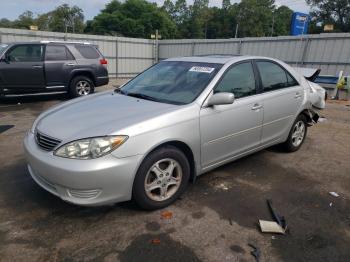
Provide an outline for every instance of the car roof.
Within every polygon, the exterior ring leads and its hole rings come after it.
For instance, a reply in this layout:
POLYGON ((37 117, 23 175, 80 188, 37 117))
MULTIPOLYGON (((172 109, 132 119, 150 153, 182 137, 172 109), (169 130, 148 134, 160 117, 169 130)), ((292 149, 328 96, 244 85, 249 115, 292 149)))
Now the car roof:
POLYGON ((18 42, 2 43, 3 44, 9 45, 22 44, 74 44, 89 45, 94 46, 90 43, 86 42, 82 42, 64 41, 56 41, 44 40, 42 41, 34 41, 18 42))
POLYGON ((243 60, 252 59, 268 59, 273 60, 273 59, 265 57, 254 56, 240 55, 203 55, 198 56, 180 57, 170 58, 162 61, 178 61, 189 62, 208 63, 225 64, 231 62, 238 62, 243 60))

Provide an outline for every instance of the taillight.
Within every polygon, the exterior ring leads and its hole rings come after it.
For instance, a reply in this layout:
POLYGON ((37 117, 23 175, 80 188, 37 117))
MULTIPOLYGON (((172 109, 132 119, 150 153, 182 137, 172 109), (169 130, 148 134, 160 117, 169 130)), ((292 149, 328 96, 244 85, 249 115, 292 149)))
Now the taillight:
POLYGON ((108 61, 104 58, 102 59, 100 59, 100 64, 103 65, 107 65, 108 63, 108 61))

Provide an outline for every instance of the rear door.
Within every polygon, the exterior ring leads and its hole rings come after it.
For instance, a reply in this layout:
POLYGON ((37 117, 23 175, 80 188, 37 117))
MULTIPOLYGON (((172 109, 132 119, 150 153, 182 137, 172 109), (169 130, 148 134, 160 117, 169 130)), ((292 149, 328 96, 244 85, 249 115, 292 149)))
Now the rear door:
POLYGON ((46 85, 48 89, 61 89, 67 87, 71 75, 71 71, 76 67, 77 63, 74 57, 65 45, 59 44, 47 44, 45 52, 45 67, 46 81, 46 85))
POLYGON ((44 52, 44 46, 39 44, 21 44, 14 46, 7 51, 6 56, 8 60, 5 62, 1 62, 0 68, 1 72, 1 76, 4 88, 9 90, 7 91, 12 91, 35 92, 43 89, 45 85, 43 56, 44 52))
POLYGON ((262 138, 261 140, 263 145, 272 144, 281 140, 288 132, 294 120, 302 105, 304 97, 303 89, 287 70, 277 63, 270 60, 257 60, 255 61, 261 80, 261 84, 263 88, 263 92, 262 96, 264 105, 264 119, 262 133, 262 138))
POLYGON ((202 108, 200 112, 201 150, 202 167, 206 168, 249 151, 259 146, 260 144, 263 116, 263 106, 261 97, 258 93, 256 80, 253 66, 251 61, 245 61, 230 67, 214 89, 214 93, 225 92, 232 92, 235 96, 235 101, 229 105, 220 105, 212 107, 202 108))

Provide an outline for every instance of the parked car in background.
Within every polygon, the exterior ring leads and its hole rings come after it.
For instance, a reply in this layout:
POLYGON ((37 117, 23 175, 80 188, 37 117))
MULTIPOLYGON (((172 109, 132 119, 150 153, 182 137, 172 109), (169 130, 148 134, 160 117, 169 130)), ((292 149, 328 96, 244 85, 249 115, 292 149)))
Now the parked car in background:
POLYGON ((315 84, 308 81, 305 77, 283 62, 270 58, 246 56, 209 56, 167 59, 153 66, 118 89, 63 103, 41 114, 36 120, 24 140, 25 151, 31 176, 43 188, 69 202, 81 205, 104 205, 134 199, 142 208, 149 209, 161 208, 170 204, 183 193, 190 179, 194 180, 197 176, 229 162, 271 146, 282 143, 286 150, 290 152, 298 151, 305 139, 308 127, 317 122, 318 116, 315 108, 325 108, 325 90, 315 84))
POLYGON ((93 93, 96 87, 107 84, 109 80, 107 67, 107 61, 95 46, 88 43, 70 42, 41 41, 37 42, 0 44, 0 96, 11 96, 28 95, 49 94, 68 93, 73 97, 83 96, 93 93))

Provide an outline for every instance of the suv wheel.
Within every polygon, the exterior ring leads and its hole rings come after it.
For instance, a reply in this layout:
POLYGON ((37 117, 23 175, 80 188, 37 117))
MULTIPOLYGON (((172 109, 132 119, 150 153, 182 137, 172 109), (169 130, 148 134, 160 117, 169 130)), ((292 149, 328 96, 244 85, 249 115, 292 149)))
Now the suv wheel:
POLYGON ((294 152, 300 149, 300 148, 304 142, 307 134, 307 127, 306 120, 305 116, 301 115, 299 115, 293 124, 293 125, 290 131, 287 141, 283 144, 285 148, 288 152, 294 152))
POLYGON ((177 199, 184 191, 188 184, 190 173, 190 166, 186 157, 183 152, 172 146, 168 146, 152 152, 149 156, 147 156, 140 166, 135 178, 133 186, 133 198, 135 201, 142 209, 153 210, 165 207, 169 205, 177 199))
POLYGON ((78 97, 88 95, 94 92, 94 86, 93 81, 89 78, 85 76, 75 76, 71 82, 70 89, 70 93, 72 97, 78 97))

